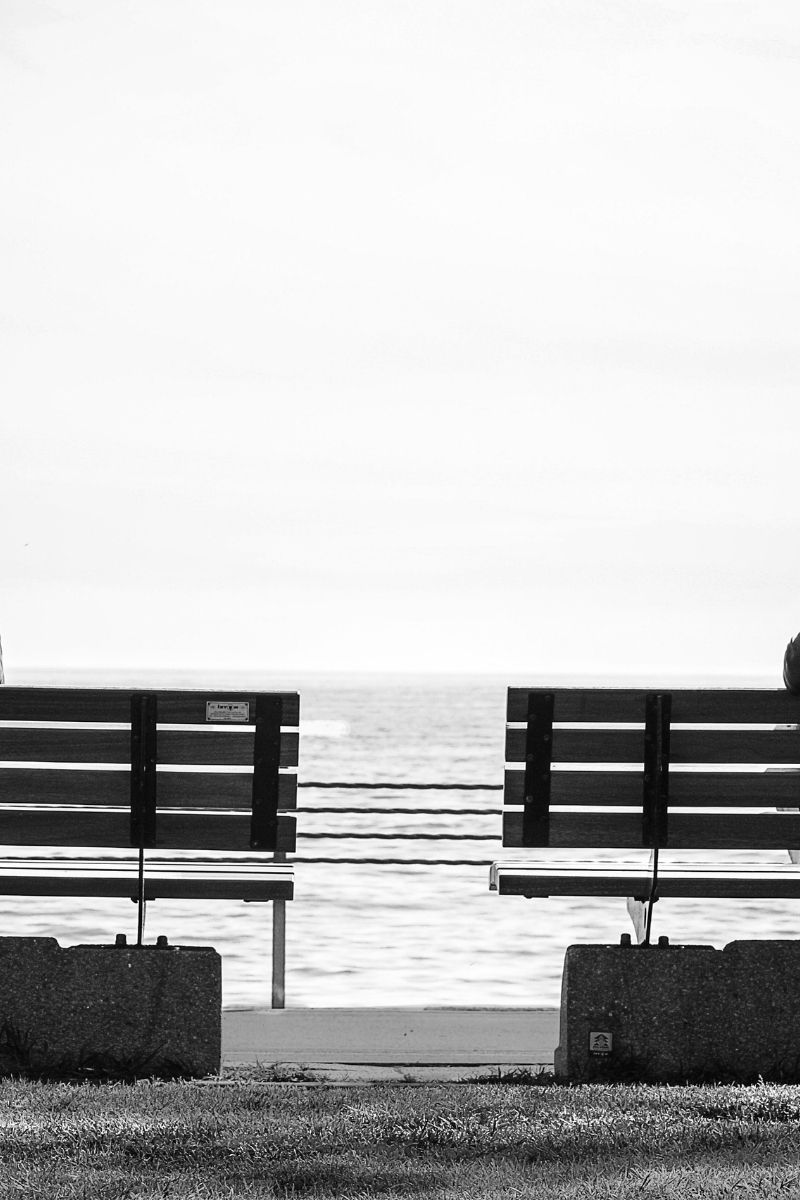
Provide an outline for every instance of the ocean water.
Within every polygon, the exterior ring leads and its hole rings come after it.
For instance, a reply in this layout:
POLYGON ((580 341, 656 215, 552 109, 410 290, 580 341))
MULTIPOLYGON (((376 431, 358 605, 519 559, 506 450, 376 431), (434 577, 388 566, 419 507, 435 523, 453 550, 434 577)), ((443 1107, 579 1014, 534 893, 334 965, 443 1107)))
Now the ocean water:
MULTIPOLYGON (((559 1003, 561 973, 566 946, 576 942, 616 942, 630 928, 623 900, 564 898, 527 901, 488 892, 489 863, 505 856, 501 844, 501 791, 347 791, 300 787, 295 900, 287 905, 286 1002, 288 1007, 414 1005, 437 1006, 555 1006, 559 1003), (379 808, 378 815, 342 813, 346 808, 379 808), (399 807, 415 809, 413 816, 389 811, 399 807), (377 864, 363 859, 404 860, 377 864), (336 862, 303 861, 334 857, 336 862)), ((277 676, 264 673, 9 672, 6 683, 291 689, 301 695, 300 782, 348 780, 502 784, 506 686, 539 680, 480 677, 277 676)), ((164 933, 173 944, 216 946, 223 959, 223 1003, 229 1007, 269 1004, 271 991, 271 906, 222 901, 157 901, 148 905, 146 941, 164 933)), ((660 901, 655 910, 652 935, 669 934, 671 941, 723 945, 736 938, 797 937, 800 905, 792 902, 660 901)), ((63 944, 112 941, 117 932, 136 938, 136 907, 128 900, 2 897, 6 934, 54 936, 63 944)), ((777 687, 773 679, 746 682, 777 687)))

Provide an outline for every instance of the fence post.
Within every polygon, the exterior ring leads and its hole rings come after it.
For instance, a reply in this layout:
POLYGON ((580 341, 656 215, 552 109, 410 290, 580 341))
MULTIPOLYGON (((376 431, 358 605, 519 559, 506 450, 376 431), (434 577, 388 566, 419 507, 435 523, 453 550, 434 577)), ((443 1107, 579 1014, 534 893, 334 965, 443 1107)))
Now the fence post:
POLYGON ((273 939, 272 962, 272 1008, 285 1008, 285 936, 286 922, 285 900, 273 900, 273 939))
MULTIPOLYGON (((286 901, 282 899, 277 899, 272 901, 273 920, 272 925, 272 1009, 281 1009, 285 1007, 285 967, 286 945, 286 901)), ((275 861, 285 861, 285 854, 278 851, 275 855, 275 861)))

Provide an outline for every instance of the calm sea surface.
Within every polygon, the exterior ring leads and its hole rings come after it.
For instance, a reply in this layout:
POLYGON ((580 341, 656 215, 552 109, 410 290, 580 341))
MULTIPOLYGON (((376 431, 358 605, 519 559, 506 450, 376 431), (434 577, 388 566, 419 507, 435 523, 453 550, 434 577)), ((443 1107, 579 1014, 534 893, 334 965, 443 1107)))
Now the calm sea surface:
MULTIPOLYGON (((287 905, 286 1006, 452 1005, 457 1006, 558 1005, 564 951, 573 942, 616 942, 629 927, 624 900, 498 898, 488 892, 488 864, 504 856, 500 842, 501 792, 350 792, 300 788, 297 858, 386 858, 407 860, 402 864, 297 863, 294 901, 287 905), (381 815, 313 814, 304 810, 319 808, 381 808, 381 815), (390 835, 372 840, 312 837, 366 831, 390 835), (400 833, 437 833, 443 840, 401 840, 400 833), (435 810, 411 816, 385 811, 394 808, 435 810), (468 810, 466 815, 443 813, 445 809, 468 810)), ((508 684, 543 682, 525 678, 319 676, 254 673, 9 672, 7 684, 288 688, 301 694, 300 779, 502 784, 505 693, 508 684)), ((158 900, 148 906, 146 941, 164 933, 173 944, 214 945, 223 957, 223 999, 226 1007, 269 1004, 271 971, 271 906, 224 902, 158 900)), ((667 933, 673 941, 723 945, 734 938, 798 937, 800 906, 791 902, 661 901, 655 910, 653 934, 667 933)), ((5 934, 55 936, 63 944, 112 941, 118 931, 135 939, 136 909, 130 902, 3 897, 5 934)), ((775 680, 747 680, 748 685, 779 686, 775 680)))

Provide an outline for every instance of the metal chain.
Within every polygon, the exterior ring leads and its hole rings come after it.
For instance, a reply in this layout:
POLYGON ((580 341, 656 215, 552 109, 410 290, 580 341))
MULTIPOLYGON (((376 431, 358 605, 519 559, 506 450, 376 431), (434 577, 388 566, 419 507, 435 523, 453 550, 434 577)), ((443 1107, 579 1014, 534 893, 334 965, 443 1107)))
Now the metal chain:
POLYGON ((289 860, 292 865, 297 864, 364 865, 384 866, 388 865, 409 866, 453 866, 476 867, 489 867, 492 860, 420 859, 374 858, 365 857, 361 858, 307 857, 293 857, 289 860))
POLYGON ((298 781, 298 788, 334 789, 374 790, 447 790, 476 791, 503 791, 503 784, 430 783, 406 782, 375 782, 341 781, 328 782, 316 781, 298 781))
MULTIPOLYGON (((429 783, 410 782, 318 781, 298 781, 298 788, 307 788, 337 790, 503 791, 503 784, 429 783)), ((369 815, 496 817, 502 814, 500 809, 431 809, 401 807, 375 808, 300 807, 292 811, 300 815, 364 816, 369 815)), ((439 859, 403 859, 397 858, 304 856, 296 858, 293 854, 289 861, 294 864, 402 866, 440 866, 486 868, 491 864, 489 860, 439 859)), ((297 835, 301 839, 415 841, 495 841, 493 837, 478 834, 436 833, 415 833, 349 832, 314 833, 298 828, 297 835)))
POLYGON ((321 814, 332 815, 390 815, 471 816, 498 816, 502 811, 498 809, 434 809, 412 808, 346 808, 324 807, 299 807, 286 812, 307 815, 321 814))
POLYGON ((433 833, 417 832, 409 833, 362 831, 354 832, 349 831, 341 832, 307 832, 301 828, 297 830, 297 838, 313 839, 342 840, 358 839, 365 840, 410 840, 417 841, 421 840, 436 841, 497 841, 495 836, 475 834, 433 833))

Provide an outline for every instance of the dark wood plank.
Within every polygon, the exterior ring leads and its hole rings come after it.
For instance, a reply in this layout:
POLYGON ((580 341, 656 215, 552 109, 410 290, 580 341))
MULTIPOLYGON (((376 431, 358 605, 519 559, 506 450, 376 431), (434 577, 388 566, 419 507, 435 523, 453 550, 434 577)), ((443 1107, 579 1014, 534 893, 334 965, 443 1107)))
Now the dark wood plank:
POLYGON ((800 764, 800 726, 796 729, 734 730, 687 730, 671 728, 670 762, 676 764, 692 763, 719 764, 741 764, 760 765, 790 763, 800 764))
POLYGON ((39 726, 31 728, 0 728, 0 762, 25 761, 29 762, 129 764, 131 756, 131 735, 128 729, 55 729, 39 726))
MULTIPOLYGON (((250 847, 251 825, 250 814, 233 814, 211 813, 198 814, 176 810, 164 811, 158 810, 156 848, 171 850, 248 851, 250 847)), ((278 820, 278 838, 276 850, 292 854, 296 848, 296 817, 279 815, 278 820)))
POLYGON ((116 810, 61 808, 53 807, 47 809, 25 808, 0 810, 0 846, 130 847, 130 813, 122 809, 116 810))
POLYGON ((278 803, 279 809, 292 811, 297 808, 297 799, 298 777, 296 773, 281 773, 279 776, 278 787, 278 803))
MULTIPOLYGON (((30 728, 0 728, 0 762, 25 761, 29 762, 130 764, 131 738, 129 730, 111 729, 64 729, 39 726, 30 728)), ((210 727, 202 731, 179 731, 161 730, 158 734, 158 758, 161 763, 176 765, 253 766, 253 731, 235 732, 210 727)), ((281 767, 297 766, 299 739, 297 732, 284 731, 281 736, 281 767)))
POLYGON ((170 898, 207 899, 239 899, 254 902, 264 902, 274 900, 292 900, 294 896, 294 884, 292 878, 226 880, 222 879, 194 880, 187 878, 164 879, 160 880, 147 877, 145 884, 145 899, 149 901, 170 898))
MULTIPOLYGON (((157 800, 159 809, 174 807, 182 808, 236 809, 251 812, 253 778, 252 773, 238 774, 203 772, 187 772, 159 770, 157 800)), ((279 774, 279 808, 291 809, 296 807, 297 775, 279 774)))
MULTIPOLYGON (((670 762, 674 764, 761 764, 800 763, 800 727, 793 729, 733 730, 671 730, 670 762)), ((603 730, 588 726, 584 729, 553 729, 552 762, 557 763, 585 762, 598 763, 642 763, 644 730, 603 730)), ((526 730, 513 728, 506 731, 506 763, 525 763, 526 730)))
MULTIPOLYGON (((0 769, 0 805, 37 804, 78 804, 86 806, 118 806, 130 810, 130 770, 81 770, 22 768, 0 769)), ((182 807, 250 810, 252 790, 252 773, 186 772, 159 770, 157 776, 157 802, 159 807, 182 807)), ((296 808, 297 775, 282 773, 279 777, 279 807, 289 809, 296 808)))
POLYGON ((572 868, 567 864, 559 867, 545 868, 538 866, 527 867, 522 864, 498 864, 493 865, 490 886, 501 895, 514 895, 530 897, 545 897, 561 895, 614 896, 624 897, 649 894, 650 886, 650 877, 646 868, 587 868, 583 865, 572 868))
MULTIPOLYGON (((209 701, 250 703, 252 713, 257 693, 204 690, 199 689, 179 691, 171 689, 145 688, 56 688, 4 686, 0 692, 0 720, 37 721, 84 721, 129 724, 131 695, 146 691, 157 696, 159 705, 158 722, 168 724, 206 724, 206 706, 209 701)), ((283 703, 282 725, 287 727, 297 726, 299 721, 299 696, 297 692, 262 693, 281 696, 283 703)))
MULTIPOLYGON (((551 805, 631 806, 641 809, 643 800, 643 785, 642 772, 622 772, 564 771, 554 770, 551 775, 551 805)), ((504 805, 521 805, 524 801, 524 772, 520 770, 506 770, 504 777, 504 805)))
MULTIPOLYGON (((231 733, 215 727, 207 730, 190 732, 161 730, 158 735, 158 754, 160 763, 179 765, 249 765, 253 763, 253 733, 231 733)), ((281 735, 280 750, 280 766, 285 768, 298 766, 299 737, 297 732, 284 731, 281 735)))
MULTIPOLYGON (((564 729, 554 728, 552 732, 552 759, 553 763, 564 762, 643 763, 644 730, 598 730, 588 725, 585 729, 564 729)), ((526 728, 507 728, 505 743, 505 762, 524 764, 526 751, 526 728)))
POLYGON ((77 804, 88 806, 115 806, 130 811, 130 770, 79 769, 75 770, 51 768, 0 768, 0 802, 3 806, 25 804, 50 804, 54 805, 77 804))
MULTIPOLYGON (((130 847, 130 814, 123 810, 85 809, 52 807, 47 809, 30 808, 4 809, 0 812, 0 846, 130 847)), ((250 815, 246 813, 195 813, 178 810, 158 811, 156 849, 173 849, 247 852, 250 847, 250 815)), ((294 851, 296 843, 296 818, 282 815, 278 821, 278 850, 289 853, 294 851)))
POLYGON ((277 863, 266 860, 257 863, 245 862, 220 862, 213 865, 205 863, 153 864, 146 862, 146 899, 173 897, 192 898, 238 898, 258 901, 274 899, 293 899, 294 868, 291 864, 277 863))
MULTIPOLYGON (((287 864, 266 864, 262 867, 243 869, 237 867, 188 871, 180 863, 171 869, 168 865, 149 870, 145 888, 145 900, 164 898, 237 899, 260 901, 277 899, 292 900, 294 895, 293 869, 287 864)), ((90 870, 82 867, 55 864, 49 867, 9 863, 0 868, 0 894, 43 896, 117 897, 137 899, 137 864, 135 859, 121 865, 103 865, 90 870)))
MULTIPOLYGON (((707 772, 671 771, 669 778, 670 807, 800 807, 800 771, 787 768, 757 772, 707 772)), ((642 808, 643 792, 642 771, 564 771, 554 770, 551 777, 551 805, 642 808)), ((518 769, 505 772, 504 803, 508 805, 521 805, 524 799, 524 773, 518 769)))
POLYGON ((281 723, 283 727, 297 726, 299 722, 299 694, 292 692, 271 693, 239 692, 206 692, 198 689, 193 691, 175 692, 156 692, 158 699, 158 718, 160 723, 169 724, 193 724, 204 725, 208 723, 206 719, 207 704, 211 702, 218 703, 228 702, 236 704, 245 704, 249 705, 250 724, 254 719, 256 697, 260 695, 267 696, 280 696, 283 704, 281 723))
POLYGON ((57 688, 4 686, 0 690, 0 720, 39 721, 82 721, 130 724, 132 691, 128 689, 82 688, 57 688))
POLYGON ((45 875, 19 874, 4 870, 0 875, 0 894, 12 895, 94 897, 112 897, 136 899, 138 880, 136 871, 132 871, 129 875, 95 876, 86 879, 76 872, 69 876, 49 873, 45 875))
POLYGON ((507 719, 511 722, 525 722, 529 691, 551 691, 555 693, 554 721, 559 722, 589 721, 596 722, 643 722, 645 698, 648 692, 660 691, 672 694, 672 719, 674 723, 783 723, 800 724, 800 696, 794 696, 784 689, 685 689, 660 686, 634 689, 598 688, 508 688, 507 719))
POLYGON ((733 871, 716 870, 708 867, 691 871, 668 868, 659 871, 657 894, 658 898, 750 898, 779 899, 800 898, 800 872, 788 865, 786 868, 768 869, 754 869, 743 867, 733 871))
MULTIPOLYGON (((562 864, 557 868, 498 863, 493 866, 494 889, 500 894, 532 897, 565 896, 614 896, 625 897, 649 895, 650 878, 646 871, 627 870, 608 867, 587 868, 579 864, 571 871, 569 864, 562 864)), ((731 871, 704 866, 694 870, 660 869, 657 891, 658 898, 757 898, 773 899, 800 898, 800 872, 791 868, 743 868, 731 871)))
MULTIPOLYGON (((786 849, 800 846, 800 812, 756 814, 730 813, 669 813, 669 849, 786 849)), ((640 814, 622 814, 597 811, 582 813, 550 813, 550 848, 608 848, 633 849, 642 847, 642 823, 640 814)), ((503 846, 522 847, 522 811, 510 811, 503 814, 503 846)))

